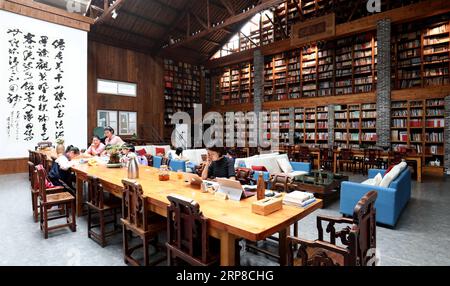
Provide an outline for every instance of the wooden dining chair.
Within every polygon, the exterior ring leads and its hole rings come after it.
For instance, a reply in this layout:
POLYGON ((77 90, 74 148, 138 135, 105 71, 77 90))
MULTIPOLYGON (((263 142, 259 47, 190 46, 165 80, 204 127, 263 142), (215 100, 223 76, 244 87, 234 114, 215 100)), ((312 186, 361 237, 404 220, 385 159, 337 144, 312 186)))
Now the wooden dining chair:
MULTIPOLYGON (((123 242, 124 262, 136 266, 141 265, 137 259, 132 256, 137 249, 143 249, 144 255, 144 259, 143 266, 150 266, 149 255, 149 243, 153 240, 155 248, 158 250, 158 234, 162 231, 166 229, 167 221, 162 217, 149 211, 147 198, 143 192, 142 186, 138 183, 126 180, 122 180, 124 187, 122 203, 122 216, 121 221, 123 225, 123 242), (132 234, 133 234, 142 240, 142 244, 132 247, 129 244, 132 234)), ((167 258, 165 258, 152 263, 154 265, 167 258)))
POLYGON ((73 233, 76 231, 76 218, 75 197, 68 192, 65 192, 63 187, 46 188, 46 178, 47 180, 46 172, 42 165, 36 166, 39 190, 39 200, 38 200, 40 212, 40 225, 41 229, 44 233, 44 238, 47 239, 49 231, 69 227, 73 233), (50 216, 49 215, 53 207, 61 207, 64 212, 62 215, 50 216), (49 227, 49 221, 58 220, 56 219, 66 218, 66 223, 49 227))
POLYGON ((353 153, 351 149, 341 149, 338 159, 339 172, 345 171, 344 170, 344 165, 346 166, 345 170, 354 172, 356 170, 356 166, 358 163, 355 159, 353 155, 353 153))
MULTIPOLYGON (((284 174, 277 174, 271 175, 270 182, 270 190, 278 192, 288 193, 294 190, 294 186, 292 184, 292 179, 288 175, 284 174)), ((257 252, 265 254, 278 260, 280 259, 279 253, 274 253, 270 251, 259 246, 259 242, 246 241, 246 246, 247 250, 251 249, 257 252)), ((269 240, 279 244, 279 238, 274 236, 270 236, 264 241, 269 240)), ((297 222, 293 224, 294 231, 294 235, 298 237, 298 224, 297 222)))
POLYGON ((294 237, 288 237, 288 245, 290 250, 288 253, 288 266, 375 266, 376 262, 375 252, 376 250, 376 211, 374 207, 377 196, 377 191, 371 191, 364 196, 357 204, 354 209, 353 218, 335 218, 320 216, 317 217, 318 239, 314 241, 310 241, 294 237), (323 222, 328 222, 326 232, 330 234, 330 238, 328 242, 324 238, 323 222), (337 231, 335 225, 338 224, 348 224, 345 228, 337 231), (336 244, 339 239, 342 246, 336 244), (293 246, 299 246, 298 250, 293 246))
POLYGON ((324 170, 331 171, 333 170, 334 154, 332 149, 326 148, 320 148, 320 161, 321 165, 320 168, 324 170))
POLYGON ((381 151, 376 149, 369 149, 365 148, 364 151, 363 170, 363 174, 366 175, 368 174, 368 170, 372 168, 382 169, 381 168, 382 164, 381 159, 381 151))
POLYGON ((119 232, 117 221, 117 215, 121 209, 121 200, 114 197, 109 194, 105 193, 102 185, 97 177, 91 176, 89 175, 87 179, 88 187, 88 194, 86 203, 88 212, 87 215, 88 237, 99 243, 103 248, 107 245, 106 238, 119 232), (113 230, 107 232, 106 227, 111 224, 113 225, 113 230), (96 214, 98 223, 94 225, 94 217, 96 214), (99 227, 99 232, 94 230, 99 227))
POLYGON ((235 170, 235 174, 236 180, 237 180, 243 185, 250 185, 255 184, 255 182, 253 178, 254 173, 253 169, 240 167, 235 170))
POLYGON ((207 231, 208 221, 201 212, 199 204, 189 199, 180 197, 168 196, 170 204, 167 208, 167 258, 169 266, 178 265, 179 259, 192 266, 210 266, 219 263, 219 258, 218 251, 212 251, 219 249, 218 241, 210 238, 207 231))

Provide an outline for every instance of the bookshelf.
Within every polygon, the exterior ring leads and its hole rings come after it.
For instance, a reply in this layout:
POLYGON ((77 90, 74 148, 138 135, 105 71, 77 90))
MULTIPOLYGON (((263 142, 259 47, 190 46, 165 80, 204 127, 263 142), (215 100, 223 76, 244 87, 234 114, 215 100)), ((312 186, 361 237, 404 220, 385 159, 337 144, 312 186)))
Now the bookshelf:
POLYGON ((305 144, 313 146, 316 145, 324 145, 328 144, 328 106, 318 106, 316 107, 298 107, 294 108, 294 142, 297 144, 305 144))
POLYGON ((165 84, 164 96, 165 100, 164 122, 166 126, 171 125, 171 122, 173 114, 180 111, 187 111, 193 108, 195 103, 201 103, 200 95, 201 75, 201 71, 200 67, 185 63, 172 61, 174 60, 166 59, 164 61, 165 74, 164 78, 165 84))
POLYGON ((416 150, 418 154, 422 154, 425 167, 434 168, 442 168, 443 174, 443 165, 445 154, 444 142, 445 118, 445 107, 443 99, 430 99, 426 100, 420 100, 398 101, 392 102, 392 118, 391 133, 392 149, 396 151, 400 151, 408 148, 412 148, 416 150), (430 166, 437 160, 442 164, 439 166, 430 166))
POLYGON ((341 105, 335 106, 335 127, 334 140, 336 145, 343 148, 358 148, 361 146, 371 146, 376 145, 377 141, 376 126, 376 119, 377 115, 375 103, 369 103, 367 104, 357 104, 341 105))
POLYGON ((426 87, 450 84, 449 72, 450 64, 450 21, 446 18, 432 18, 425 21, 405 24, 396 27, 392 41, 393 61, 392 59, 393 71, 393 85, 395 89, 401 89, 419 87, 426 87))
POLYGON ((216 76, 216 82, 215 86, 216 94, 216 99, 219 99, 221 105, 234 104, 243 104, 251 102, 253 90, 254 68, 252 64, 247 62, 225 68, 216 76))

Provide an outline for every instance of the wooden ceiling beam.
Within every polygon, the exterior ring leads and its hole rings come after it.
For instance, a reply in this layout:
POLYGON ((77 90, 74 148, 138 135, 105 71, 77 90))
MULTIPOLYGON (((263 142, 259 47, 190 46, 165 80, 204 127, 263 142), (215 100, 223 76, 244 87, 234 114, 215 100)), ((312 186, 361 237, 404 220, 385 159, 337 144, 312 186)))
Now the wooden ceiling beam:
POLYGON ((236 14, 236 13, 233 8, 231 4, 226 0, 220 0, 220 1, 222 4, 226 9, 231 16, 235 16, 236 14))
POLYGON ((190 37, 188 37, 176 43, 168 46, 169 48, 173 48, 182 46, 195 40, 201 38, 205 37, 211 33, 216 32, 232 25, 239 23, 248 19, 260 12, 285 2, 287 0, 261 0, 258 5, 244 12, 231 17, 227 19, 222 23, 213 27, 204 30, 190 37))
POLYGON ((109 5, 108 0, 105 0, 105 11, 100 17, 95 20, 95 25, 104 23, 113 17, 112 16, 113 11, 116 11, 114 12, 118 13, 120 9, 126 1, 127 0, 117 0, 110 6, 106 9, 106 6, 109 5))

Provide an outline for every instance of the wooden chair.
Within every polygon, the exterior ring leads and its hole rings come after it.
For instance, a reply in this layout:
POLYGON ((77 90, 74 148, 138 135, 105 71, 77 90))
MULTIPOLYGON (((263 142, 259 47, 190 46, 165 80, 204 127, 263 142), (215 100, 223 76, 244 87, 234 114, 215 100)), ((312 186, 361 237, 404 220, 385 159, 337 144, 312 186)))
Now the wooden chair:
POLYGON ((254 171, 252 170, 253 169, 240 167, 235 170, 236 181, 237 180, 243 185, 251 185, 255 183, 254 178, 253 180, 254 171))
MULTIPOLYGON (((282 174, 271 175, 270 183, 272 191, 281 192, 287 193, 294 189, 292 185, 292 179, 288 175, 282 174)), ((280 258, 278 254, 269 251, 258 246, 258 243, 250 242, 252 241, 247 241, 246 244, 247 249, 252 249, 256 251, 277 259, 280 258)), ((294 235, 298 237, 298 225, 296 222, 294 225, 294 235)), ((271 235, 268 239, 279 243, 279 239, 271 235)))
POLYGON ((309 241, 294 237, 288 237, 288 244, 290 250, 288 254, 288 266, 374 266, 376 262, 375 260, 376 240, 376 212, 374 205, 377 198, 377 191, 371 191, 364 196, 357 204, 354 210, 353 219, 324 217, 321 216, 317 217, 318 239, 314 241, 309 241), (330 241, 325 241, 322 225, 323 221, 328 222, 326 230, 330 235, 330 241), (348 226, 337 232, 334 224, 348 224, 348 226), (339 238, 343 246, 335 245, 339 238), (300 246, 298 250, 294 249, 296 245, 300 246))
POLYGON ((107 243, 105 238, 117 233, 118 233, 117 216, 118 211, 120 212, 122 202, 114 197, 107 197, 98 178, 89 175, 87 179, 88 185, 88 195, 86 204, 88 211, 87 215, 88 233, 88 237, 99 243, 103 247, 105 247, 107 243), (106 226, 109 224, 113 224, 113 231, 106 232, 106 226), (96 213, 98 217, 98 224, 93 224, 93 217, 96 213), (94 228, 100 228, 100 232, 95 231, 94 228), (106 221, 109 217, 110 221, 106 221))
POLYGON ((219 256, 215 255, 210 252, 211 243, 207 231, 208 220, 203 215, 198 204, 188 199, 180 197, 168 196, 170 204, 167 209, 167 244, 166 242, 168 265, 170 266, 177 263, 178 258, 192 266, 208 266, 219 263, 219 256))
POLYGON ((367 175, 369 169, 374 168, 380 169, 381 167, 380 155, 381 151, 376 149, 364 149, 364 153, 363 166, 363 175, 367 175))
MULTIPOLYGON (((143 193, 142 187, 140 184, 126 180, 122 180, 124 188, 122 203, 122 216, 121 221, 123 225, 123 240, 124 262, 138 267, 140 264, 138 260, 132 257, 132 254, 138 249, 143 248, 144 254, 144 266, 149 266, 149 244, 152 239, 157 249, 158 237, 158 233, 166 229, 166 219, 149 211, 147 198, 143 193), (141 239, 143 243, 133 247, 129 247, 129 237, 134 234, 141 239)), ((154 265, 163 260, 159 260, 151 264, 154 265)))
POLYGON ((274 191, 283 192, 287 193, 291 191, 291 186, 292 180, 288 175, 284 174, 273 174, 275 175, 271 175, 270 182, 270 189, 274 191))
POLYGON ((339 159, 338 157, 339 166, 339 170, 340 172, 344 171, 344 164, 346 167, 345 171, 355 171, 357 163, 353 155, 353 153, 351 149, 341 149, 339 159))
POLYGON ((58 187, 50 189, 47 189, 45 184, 46 178, 46 172, 42 165, 36 167, 37 176, 38 180, 39 192, 40 225, 41 229, 44 233, 44 238, 47 239, 49 231, 58 229, 68 227, 74 232, 76 231, 76 210, 75 197, 69 193, 64 191, 64 187, 58 187), (64 212, 62 215, 49 217, 49 213, 53 207, 61 207, 64 212), (61 219, 66 218, 66 223, 49 227, 48 222, 52 220, 61 219))
POLYGON ((299 146, 297 155, 295 156, 296 160, 294 161, 299 162, 308 162, 312 164, 314 164, 314 158, 310 151, 309 147, 305 146, 299 146))
POLYGON ((406 152, 401 152, 393 151, 389 153, 389 165, 395 165, 401 163, 404 159, 405 161, 406 156, 406 152))
POLYGON ((320 151, 320 161, 321 165, 320 168, 324 170, 331 171, 333 170, 334 154, 332 149, 326 148, 321 148, 320 151))

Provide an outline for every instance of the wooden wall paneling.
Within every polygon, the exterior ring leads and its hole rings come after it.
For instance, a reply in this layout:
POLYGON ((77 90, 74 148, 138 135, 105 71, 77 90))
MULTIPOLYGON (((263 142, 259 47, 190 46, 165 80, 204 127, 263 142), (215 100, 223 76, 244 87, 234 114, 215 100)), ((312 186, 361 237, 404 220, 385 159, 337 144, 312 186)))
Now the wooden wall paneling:
POLYGON ((14 159, 10 159, 0 160, 0 175, 13 174, 20 173, 24 173, 28 172, 28 168, 27 161, 28 163, 28 158, 12 158, 14 159))
POLYGON ((155 58, 148 55, 134 51, 119 48, 92 41, 89 41, 89 60, 88 83, 88 97, 89 107, 88 128, 90 137, 92 136, 93 130, 97 125, 97 110, 112 110, 137 112, 138 137, 145 139, 149 139, 151 135, 148 126, 152 126, 159 134, 162 138, 163 132, 163 114, 164 110, 163 83, 163 64, 161 59, 155 58), (137 83, 137 97, 130 97, 101 94, 97 94, 96 85, 97 78, 126 82, 137 83))
POLYGON ((86 31, 90 31, 91 26, 94 22, 94 20, 88 17, 83 16, 75 13, 70 13, 61 9, 57 8, 47 5, 35 2, 31 0, 0 0, 0 9, 25 16, 73 28, 86 31))

